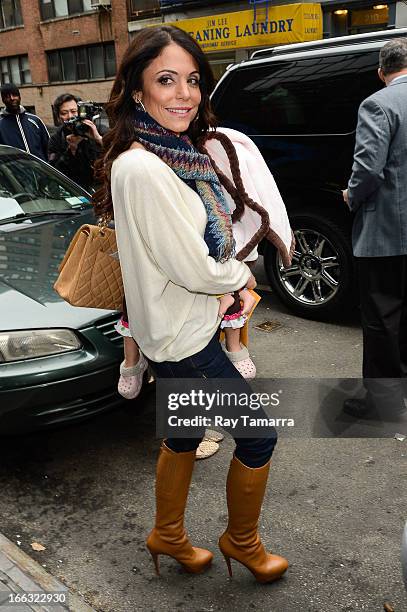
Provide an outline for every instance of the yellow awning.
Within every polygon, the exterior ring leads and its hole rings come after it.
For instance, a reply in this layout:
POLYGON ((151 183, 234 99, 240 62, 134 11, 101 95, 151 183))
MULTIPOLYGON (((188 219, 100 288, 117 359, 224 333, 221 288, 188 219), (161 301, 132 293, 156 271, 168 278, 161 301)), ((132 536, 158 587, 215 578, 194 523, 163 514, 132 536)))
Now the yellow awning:
POLYGON ((316 3, 304 4, 300 3, 269 7, 267 13, 263 10, 258 10, 255 23, 253 10, 242 11, 171 22, 167 25, 174 25, 190 33, 206 52, 216 52, 230 49, 283 44, 316 40, 322 38, 323 34, 321 5, 316 3))

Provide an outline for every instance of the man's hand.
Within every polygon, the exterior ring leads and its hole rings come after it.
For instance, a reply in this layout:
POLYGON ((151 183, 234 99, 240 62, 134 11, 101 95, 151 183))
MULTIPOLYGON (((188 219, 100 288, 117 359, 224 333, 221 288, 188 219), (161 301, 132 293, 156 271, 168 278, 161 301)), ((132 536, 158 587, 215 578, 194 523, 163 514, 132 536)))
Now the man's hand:
POLYGON ((349 200, 348 193, 348 189, 344 189, 346 190, 342 190, 343 199, 347 206, 349 207, 349 200))
POLYGON ((73 134, 69 134, 66 136, 66 140, 68 144, 68 149, 70 153, 74 156, 76 155, 79 143, 83 140, 82 136, 75 135, 73 134))
POLYGON ((91 121, 87 119, 86 119, 81 122, 89 127, 88 134, 90 138, 94 139, 96 143, 102 146, 102 137, 98 131, 96 125, 91 121))

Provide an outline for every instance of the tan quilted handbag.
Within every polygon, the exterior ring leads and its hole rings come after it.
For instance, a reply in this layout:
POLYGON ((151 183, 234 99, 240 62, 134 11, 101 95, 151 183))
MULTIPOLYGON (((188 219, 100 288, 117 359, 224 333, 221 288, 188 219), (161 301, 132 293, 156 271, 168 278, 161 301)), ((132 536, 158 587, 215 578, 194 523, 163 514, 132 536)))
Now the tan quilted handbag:
POLYGON ((75 306, 106 309, 111 310, 121 310, 124 296, 122 277, 118 258, 115 231, 107 227, 91 225, 83 225, 78 230, 73 238, 59 268, 60 275, 54 285, 56 292, 65 300, 75 306))

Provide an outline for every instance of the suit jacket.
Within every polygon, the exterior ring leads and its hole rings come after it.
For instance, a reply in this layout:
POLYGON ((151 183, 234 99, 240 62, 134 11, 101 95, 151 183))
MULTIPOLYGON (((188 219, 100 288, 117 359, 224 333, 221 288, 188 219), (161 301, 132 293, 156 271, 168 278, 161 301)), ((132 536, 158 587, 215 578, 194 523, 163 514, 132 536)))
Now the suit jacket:
POLYGON ((359 108, 353 168, 348 187, 349 203, 350 208, 355 214, 352 236, 353 250, 356 257, 394 256, 407 254, 407 74, 364 100, 359 108))

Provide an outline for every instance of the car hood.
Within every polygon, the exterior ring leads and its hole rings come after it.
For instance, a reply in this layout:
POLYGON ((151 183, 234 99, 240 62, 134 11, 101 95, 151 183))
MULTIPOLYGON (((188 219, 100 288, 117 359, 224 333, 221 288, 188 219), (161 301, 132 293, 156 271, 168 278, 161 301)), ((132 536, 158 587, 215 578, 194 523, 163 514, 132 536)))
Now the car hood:
POLYGON ((62 220, 50 220, 32 223, 28 227, 16 224, 15 229, 11 231, 0 231, 0 330, 58 327, 82 328, 112 312, 104 310, 74 307, 67 303, 54 291, 53 286, 58 275, 58 267, 75 232, 83 223, 95 223, 93 212, 88 209, 80 215, 62 220))

